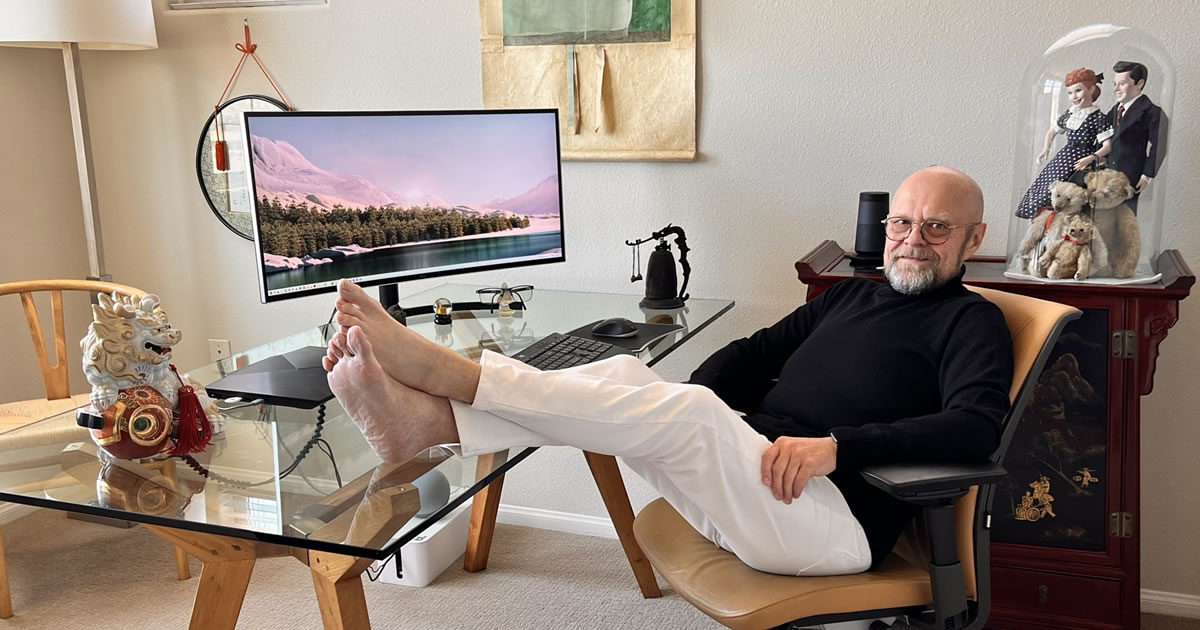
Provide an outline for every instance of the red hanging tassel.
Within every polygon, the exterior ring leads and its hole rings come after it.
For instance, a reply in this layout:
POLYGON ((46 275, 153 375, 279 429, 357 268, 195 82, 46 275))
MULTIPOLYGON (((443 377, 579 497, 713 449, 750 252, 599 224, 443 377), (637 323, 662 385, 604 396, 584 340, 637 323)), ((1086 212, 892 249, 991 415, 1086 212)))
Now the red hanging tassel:
POLYGON ((193 387, 184 384, 174 365, 170 365, 170 370, 174 373, 181 384, 178 394, 178 408, 176 416, 177 428, 176 442, 171 451, 171 455, 183 455, 203 451, 212 439, 212 427, 193 387))
POLYGON ((227 156, 225 148, 225 142, 221 140, 217 140, 214 145, 214 150, 215 166, 216 170, 221 172, 228 171, 227 156))

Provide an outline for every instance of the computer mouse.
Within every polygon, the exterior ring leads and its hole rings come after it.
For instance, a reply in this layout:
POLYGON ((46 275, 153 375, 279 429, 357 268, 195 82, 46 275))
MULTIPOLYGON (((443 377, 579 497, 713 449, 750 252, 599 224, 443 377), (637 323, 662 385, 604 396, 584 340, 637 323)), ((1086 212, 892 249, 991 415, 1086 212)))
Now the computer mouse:
POLYGON ((594 336, 601 337, 606 337, 627 338, 635 336, 638 330, 635 324, 629 319, 617 317, 604 320, 593 327, 591 331, 594 336))

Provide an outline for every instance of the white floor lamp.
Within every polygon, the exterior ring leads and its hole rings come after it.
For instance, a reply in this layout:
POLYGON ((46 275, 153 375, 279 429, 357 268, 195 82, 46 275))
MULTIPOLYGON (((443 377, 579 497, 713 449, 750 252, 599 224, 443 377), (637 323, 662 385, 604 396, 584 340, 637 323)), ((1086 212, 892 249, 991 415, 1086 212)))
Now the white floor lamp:
POLYGON ((83 83, 79 55, 80 49, 111 50, 157 49, 152 0, 0 0, 0 45, 26 47, 61 48, 63 52, 78 171, 91 278, 109 279, 104 262, 99 210, 97 202, 83 83))

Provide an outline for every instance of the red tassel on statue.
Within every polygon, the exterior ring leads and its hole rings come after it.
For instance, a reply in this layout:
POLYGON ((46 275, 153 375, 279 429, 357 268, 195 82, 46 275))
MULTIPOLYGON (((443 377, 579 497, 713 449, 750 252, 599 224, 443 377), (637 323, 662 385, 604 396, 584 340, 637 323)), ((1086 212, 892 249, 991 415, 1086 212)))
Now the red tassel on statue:
POLYGON ((184 384, 174 365, 170 365, 170 369, 174 373, 181 384, 178 394, 177 415, 177 432, 176 443, 171 451, 171 455, 183 455, 203 451, 212 439, 212 427, 193 387, 184 384))

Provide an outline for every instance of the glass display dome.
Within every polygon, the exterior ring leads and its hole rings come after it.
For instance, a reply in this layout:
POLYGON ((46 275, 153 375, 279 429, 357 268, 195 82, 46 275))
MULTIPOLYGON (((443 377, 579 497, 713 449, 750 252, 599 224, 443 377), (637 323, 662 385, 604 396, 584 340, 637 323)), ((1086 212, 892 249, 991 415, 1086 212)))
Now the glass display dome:
POLYGON ((1170 159, 1167 153, 1170 115, 1174 113, 1176 68, 1160 42, 1136 28, 1101 23, 1077 29, 1060 38, 1028 66, 1019 88, 1015 171, 1008 237, 1008 276, 1043 280, 1048 282, 1141 283, 1156 282, 1170 159))

